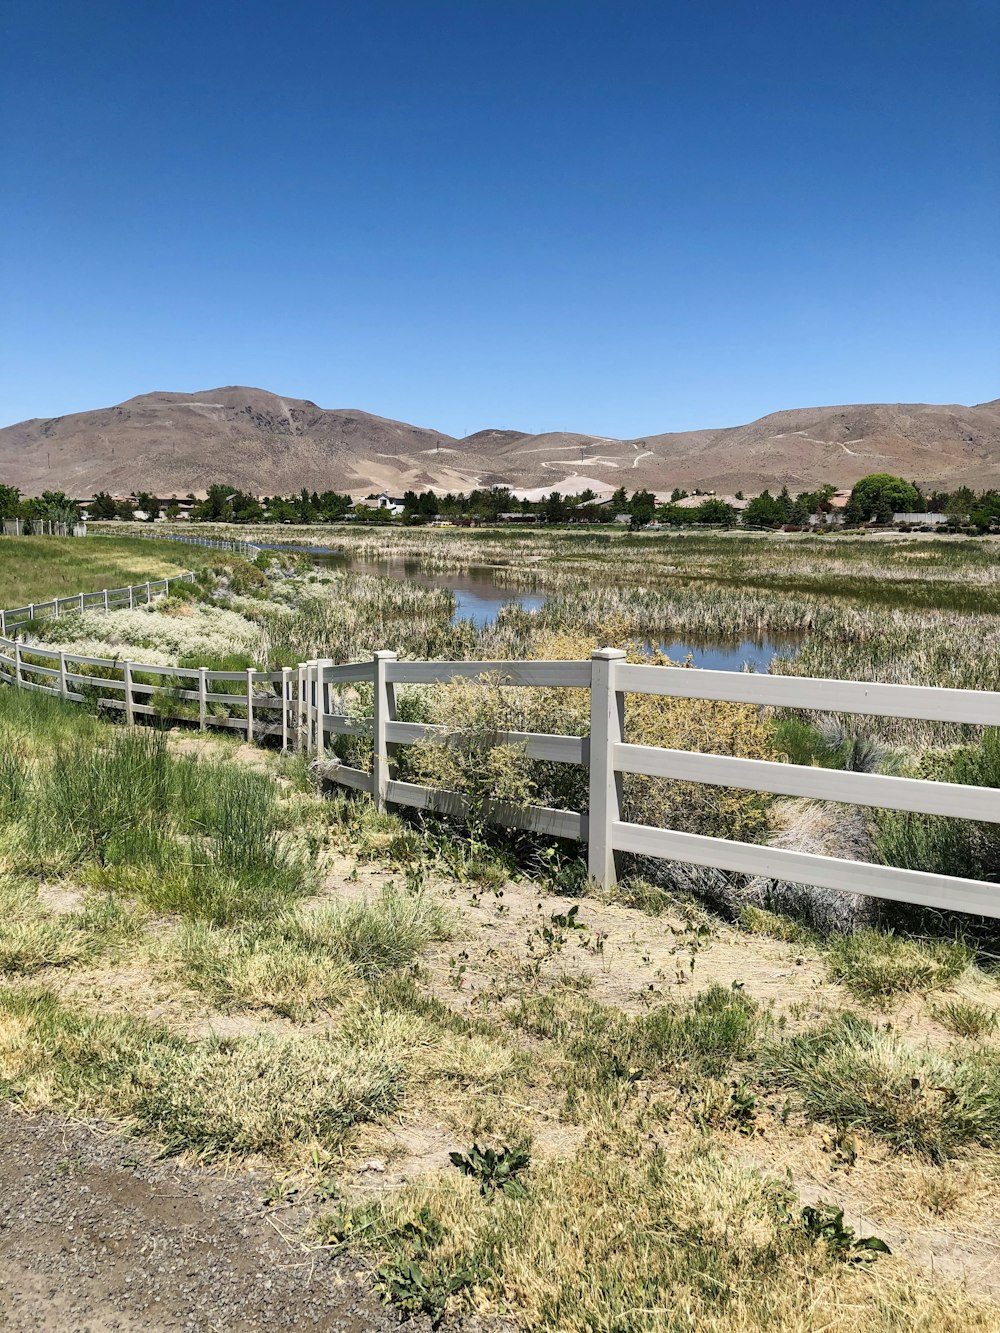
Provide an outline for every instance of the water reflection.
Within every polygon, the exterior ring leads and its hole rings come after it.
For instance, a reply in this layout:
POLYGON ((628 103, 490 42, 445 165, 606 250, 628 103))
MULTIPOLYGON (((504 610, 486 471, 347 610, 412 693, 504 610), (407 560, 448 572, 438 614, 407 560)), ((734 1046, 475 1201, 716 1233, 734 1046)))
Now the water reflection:
MULTIPOLYGON (((469 620, 480 630, 494 623, 503 606, 517 604, 531 612, 539 611, 545 602, 545 594, 520 592, 498 585, 495 572, 490 566, 473 566, 461 571, 431 571, 417 560, 400 558, 377 560, 359 558, 340 551, 318 551, 314 548, 305 548, 319 563, 364 574, 388 577, 427 588, 449 590, 455 598, 454 621, 469 620)), ((730 641, 714 639, 694 639, 662 641, 647 640, 646 649, 651 654, 658 649, 673 661, 681 663, 690 658, 696 667, 715 670, 739 671, 749 669, 766 674, 776 654, 794 655, 805 636, 788 634, 730 641)))

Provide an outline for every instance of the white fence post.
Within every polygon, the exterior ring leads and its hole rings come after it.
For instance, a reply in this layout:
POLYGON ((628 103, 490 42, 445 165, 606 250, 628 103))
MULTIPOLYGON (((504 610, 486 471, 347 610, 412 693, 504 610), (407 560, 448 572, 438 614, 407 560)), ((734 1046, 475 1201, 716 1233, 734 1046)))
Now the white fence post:
POLYGON ((253 702, 254 698, 253 691, 253 686, 254 668, 248 668, 246 674, 247 704, 247 717, 246 738, 248 743, 253 743, 253 734, 254 712, 253 702))
POLYGON ((148 580, 145 585, 146 589, 146 603, 150 604, 152 599, 151 584, 148 580))
POLYGON ((289 731, 289 714, 291 706, 291 668, 286 667, 281 669, 281 731, 282 753, 288 753, 289 731))
POLYGON ((129 609, 133 609, 134 602, 133 593, 133 589, 132 585, 129 585, 128 590, 128 601, 129 609))
POLYGON ((132 679, 131 664, 127 661, 122 664, 123 670, 124 692, 124 697, 127 724, 134 725, 134 701, 132 691, 132 679))
POLYGON ((207 726, 207 668, 201 666, 198 670, 199 714, 199 731, 205 731, 207 726))
POLYGON ((589 811, 588 874, 605 888, 613 887, 617 881, 615 855, 612 845, 611 824, 620 819, 621 777, 614 768, 613 746, 623 740, 624 724, 624 695, 616 689, 616 666, 627 658, 623 650, 604 648, 592 652, 589 811))
POLYGON ((297 668, 296 690, 297 694, 297 707, 296 714, 297 718, 296 729, 296 751, 301 752, 304 748, 305 704, 305 663, 300 663, 297 668))
POLYGON ((317 728, 317 748, 320 755, 325 752, 327 735, 326 718, 331 712, 330 700, 331 696, 330 685, 325 679, 325 671, 327 667, 336 665, 333 659, 321 659, 318 664, 318 705, 317 728))
POLYGON ((15 684, 19 686, 23 684, 20 640, 14 640, 14 646, 15 684))
POLYGON ((381 650, 374 653, 373 761, 372 773, 373 781, 373 796, 378 810, 385 810, 390 776, 390 757, 386 734, 387 723, 395 719, 396 714, 394 685, 387 681, 386 664, 396 660, 396 652, 388 650, 381 650))
POLYGON ((108 590, 105 588, 103 591, 103 608, 106 614, 109 609, 109 605, 108 590))
POLYGON ((82 592, 79 596, 79 609, 82 614, 86 606, 85 605, 84 600, 85 596, 82 592))
POLYGON ((61 696, 65 698, 67 694, 67 679, 66 656, 64 650, 59 650, 59 687, 61 696))

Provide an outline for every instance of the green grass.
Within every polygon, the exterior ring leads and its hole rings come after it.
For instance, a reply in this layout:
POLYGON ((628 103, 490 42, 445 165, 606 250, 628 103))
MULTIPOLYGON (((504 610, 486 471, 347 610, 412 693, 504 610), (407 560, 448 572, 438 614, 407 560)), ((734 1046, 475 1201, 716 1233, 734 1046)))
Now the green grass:
POLYGON ((898 1150, 944 1161, 972 1143, 995 1148, 1000 1142, 1000 1060, 995 1052, 978 1051, 948 1056, 908 1043, 896 1034, 852 1013, 841 1013, 813 1029, 774 1045, 771 1054, 775 1078, 795 1088, 806 1113, 813 1119, 828 1122, 845 1131, 867 1130, 898 1150))
POLYGON ((120 587, 173 576, 202 563, 206 553, 199 548, 172 543, 113 537, 62 538, 29 536, 14 538, 0 537, 0 608, 14 608, 80 593, 120 587))
POLYGON ((978 1041, 994 1032, 998 1025, 997 1013, 974 1001, 954 1000, 942 1004, 933 1009, 934 1017, 957 1037, 974 1041, 978 1041))
POLYGON ((276 919, 312 885, 312 874, 305 854, 284 829, 279 789, 269 774, 223 761, 171 755, 163 732, 102 727, 71 706, 13 691, 0 691, 0 737, 8 736, 8 761, 0 773, 0 866, 16 874, 60 875, 72 872, 92 888, 133 896, 151 909, 222 923, 276 919), (69 724, 75 717, 82 724, 74 738, 69 724))
POLYGON ((831 939, 827 949, 827 964, 831 978, 842 983, 858 998, 867 1001, 887 1000, 908 992, 926 993, 955 981, 970 965, 973 959, 973 951, 962 941, 942 939, 914 939, 868 929, 831 939))
POLYGON ((186 980, 205 990, 222 1006, 267 1009, 299 1020, 338 1009, 359 995, 362 980, 373 980, 386 973, 410 966, 429 941, 448 938, 451 923, 442 909, 421 894, 409 894, 387 887, 378 898, 330 904, 310 913, 301 912, 281 919, 266 929, 231 931, 215 929, 200 922, 187 925, 178 948, 186 980))

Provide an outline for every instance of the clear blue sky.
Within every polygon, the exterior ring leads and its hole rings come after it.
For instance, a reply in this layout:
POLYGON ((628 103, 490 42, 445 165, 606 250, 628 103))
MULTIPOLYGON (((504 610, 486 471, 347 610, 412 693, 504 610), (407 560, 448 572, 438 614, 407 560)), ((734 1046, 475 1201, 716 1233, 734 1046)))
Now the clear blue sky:
POLYGON ((86 410, 148 391, 252 384, 333 407, 354 406, 459 434, 488 426, 577 430, 624 436, 741 422, 778 408, 865 400, 973 402, 1000 395, 1000 13, 996 0, 759 0, 446 0, 5 0, 0 45, 3 353, 0 422, 86 410))

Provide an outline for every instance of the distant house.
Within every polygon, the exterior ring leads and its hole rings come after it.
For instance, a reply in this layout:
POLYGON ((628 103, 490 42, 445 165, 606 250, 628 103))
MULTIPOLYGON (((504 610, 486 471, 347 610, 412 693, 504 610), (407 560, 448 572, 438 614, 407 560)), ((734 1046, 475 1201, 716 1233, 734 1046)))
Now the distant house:
POLYGON ((388 511, 394 516, 402 514, 405 509, 405 503, 402 497, 393 497, 385 493, 367 495, 364 502, 371 507, 388 511))

